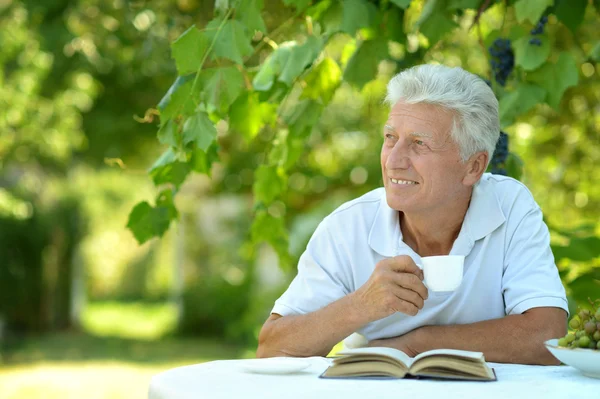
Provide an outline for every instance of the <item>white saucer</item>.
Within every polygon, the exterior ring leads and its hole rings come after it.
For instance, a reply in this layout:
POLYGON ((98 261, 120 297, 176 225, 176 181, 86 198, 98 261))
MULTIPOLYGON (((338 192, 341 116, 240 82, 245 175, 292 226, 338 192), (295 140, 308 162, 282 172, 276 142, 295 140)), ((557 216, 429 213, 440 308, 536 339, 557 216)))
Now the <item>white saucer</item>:
POLYGON ((560 361, 579 370, 586 376, 600 379, 600 350, 584 349, 578 348, 574 349, 561 347, 558 346, 558 339, 552 339, 545 342, 546 348, 560 361))
POLYGON ((275 358, 247 359, 241 361, 237 366, 240 370, 250 373, 267 374, 288 374, 300 371, 310 366, 310 362, 302 359, 294 358, 277 357, 275 358))

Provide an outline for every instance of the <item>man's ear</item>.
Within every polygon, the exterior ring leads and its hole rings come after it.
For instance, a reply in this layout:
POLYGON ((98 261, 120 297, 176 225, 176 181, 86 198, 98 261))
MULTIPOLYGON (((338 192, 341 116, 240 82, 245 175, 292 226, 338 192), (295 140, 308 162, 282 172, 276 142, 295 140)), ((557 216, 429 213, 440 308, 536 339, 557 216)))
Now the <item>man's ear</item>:
POLYGON ((479 180, 486 169, 488 161, 488 156, 487 152, 483 151, 478 152, 471 156, 467 162, 467 169, 466 174, 463 179, 463 184, 467 186, 472 186, 479 180))

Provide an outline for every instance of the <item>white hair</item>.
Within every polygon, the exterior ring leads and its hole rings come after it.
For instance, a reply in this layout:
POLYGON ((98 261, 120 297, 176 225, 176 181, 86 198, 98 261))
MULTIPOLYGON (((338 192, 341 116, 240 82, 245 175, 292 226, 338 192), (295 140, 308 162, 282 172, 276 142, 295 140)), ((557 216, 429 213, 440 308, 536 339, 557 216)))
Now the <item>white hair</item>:
POLYGON ((491 160, 500 132, 498 102, 492 90, 481 78, 458 67, 452 68, 441 65, 427 65, 417 66, 407 69, 393 77, 388 84, 385 102, 393 107, 397 102, 401 101, 409 104, 424 103, 437 105, 453 112, 455 116, 451 136, 459 146, 461 158, 464 162, 477 152, 485 150, 488 154, 488 165, 491 160))

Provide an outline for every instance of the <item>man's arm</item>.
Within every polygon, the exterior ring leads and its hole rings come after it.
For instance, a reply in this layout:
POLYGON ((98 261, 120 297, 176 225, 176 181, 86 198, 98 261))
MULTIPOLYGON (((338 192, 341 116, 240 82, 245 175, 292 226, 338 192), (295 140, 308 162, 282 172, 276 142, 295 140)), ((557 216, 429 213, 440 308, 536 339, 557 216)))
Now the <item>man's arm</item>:
POLYGON ((369 346, 388 346, 400 349, 412 356, 429 350, 446 348, 484 352, 485 360, 492 362, 549 365, 557 365, 561 363, 550 354, 542 343, 549 339, 563 337, 566 333, 567 327, 567 314, 563 309, 551 307, 532 308, 520 315, 511 315, 498 319, 483 321, 470 324, 442 326, 424 326, 402 336, 369 342, 369 346))
POLYGON ((396 312, 414 315, 424 306, 424 300, 428 298, 427 288, 422 284, 423 273, 408 256, 400 256, 380 261, 367 282, 357 290, 318 310, 307 314, 282 317, 273 313, 265 323, 259 335, 259 343, 256 357, 291 356, 295 357, 326 356, 336 344, 368 323, 388 316, 396 312))

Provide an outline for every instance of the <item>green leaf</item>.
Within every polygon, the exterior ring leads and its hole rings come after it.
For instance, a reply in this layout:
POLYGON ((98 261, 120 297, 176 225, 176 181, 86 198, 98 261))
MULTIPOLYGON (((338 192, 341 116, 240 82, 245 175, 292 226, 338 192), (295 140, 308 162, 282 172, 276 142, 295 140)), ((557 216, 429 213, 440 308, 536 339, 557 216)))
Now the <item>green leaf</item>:
POLYGON ((225 111, 235 100, 244 88, 244 78, 241 72, 235 66, 207 69, 201 72, 200 78, 203 84, 203 91, 202 96, 205 101, 219 111, 225 111))
POLYGON ((590 52, 589 57, 593 60, 597 62, 600 61, 600 42, 598 42, 592 49, 590 52))
POLYGON ((251 231, 252 241, 256 244, 265 241, 269 243, 278 254, 281 265, 284 269, 290 267, 291 263, 291 258, 289 254, 289 245, 288 234, 282 218, 278 218, 271 216, 267 211, 259 211, 255 216, 252 224, 251 231))
POLYGON ((247 141, 252 140, 266 124, 274 123, 276 119, 276 105, 259 101, 258 93, 254 93, 246 92, 237 99, 232 105, 230 109, 229 116, 230 127, 236 131, 242 134, 247 141))
POLYGON ((322 14, 319 20, 323 27, 323 34, 328 35, 341 31, 342 24, 343 20, 343 7, 342 2, 338 1, 334 1, 322 14))
POLYGON ((181 143, 181 137, 178 131, 178 124, 171 119, 169 119, 161 126, 157 134, 158 139, 161 144, 167 144, 174 147, 178 147, 181 143))
POLYGON ((209 39, 214 42, 213 53, 213 58, 217 57, 221 57, 229 59, 239 64, 243 64, 243 57, 252 54, 253 50, 252 46, 250 45, 251 37, 247 32, 245 26, 240 22, 236 20, 227 20, 219 32, 219 27, 222 21, 217 18, 208 24, 206 29, 206 34, 209 39))
POLYGON ((597 272, 592 271, 584 274, 578 277, 578 278, 567 284, 568 288, 571 290, 572 296, 578 303, 582 304, 584 303, 589 305, 588 298, 595 300, 598 296, 598 292, 600 292, 600 279, 597 272))
POLYGON ((185 75, 196 71, 200 69, 202 61, 208 48, 210 43, 208 38, 199 30, 194 25, 188 29, 171 44, 172 58, 175 59, 177 70, 180 75, 185 75))
POLYGON ((588 262, 600 256, 600 238, 593 236, 586 237, 571 237, 568 246, 563 246, 553 245, 552 249, 557 262, 565 258, 575 261, 582 262, 588 262))
POLYGON ((537 70, 529 74, 527 79, 546 89, 547 93, 546 102, 557 110, 559 106, 561 98, 567 88, 577 85, 579 77, 577 63, 571 54, 564 52, 559 55, 558 61, 555 64, 547 63, 537 70))
POLYGON ((250 32, 259 31, 266 33, 267 30, 263 19, 261 15, 261 11, 263 7, 263 0, 240 0, 237 7, 236 6, 235 18, 244 24, 250 32))
POLYGON ((434 12, 427 19, 423 21, 419 28, 420 32, 428 38, 430 46, 432 46, 438 42, 444 35, 451 31, 459 25, 454 21, 444 14, 440 12, 434 12))
POLYGON ((272 87, 276 76, 279 75, 291 54, 294 43, 282 43, 274 52, 270 54, 261 67, 259 71, 253 80, 253 86, 256 91, 269 91, 272 87))
POLYGON ((282 67, 278 80, 283 82, 291 86, 295 78, 299 76, 304 70, 308 66, 317 58, 322 48, 322 41, 315 36, 309 36, 304 44, 291 47, 291 52, 285 63, 282 67))
POLYGON ((517 20, 520 24, 526 20, 528 20, 533 24, 537 23, 540 18, 543 14, 546 9, 554 4, 554 0, 518 0, 515 4, 515 11, 517 20))
POLYGON ((388 39, 395 41, 402 44, 405 44, 407 39, 404 30, 404 11, 395 7, 391 7, 385 14, 385 33, 388 39))
POLYGON ((344 80, 360 89, 368 82, 376 78, 379 63, 383 58, 387 56, 388 52, 387 42, 383 40, 371 40, 369 41, 363 41, 359 46, 349 61, 344 73, 344 80))
POLYGON ((500 117, 501 127, 504 128, 513 124, 516 117, 527 112, 537 104, 542 103, 546 95, 546 90, 536 85, 523 83, 517 86, 516 90, 505 95, 501 98, 499 103, 500 111, 500 117))
POLYGON ((283 0, 283 3, 288 6, 291 5, 292 5, 299 9, 303 9, 307 7, 311 2, 311 0, 283 0))
POLYGON ((173 198, 170 190, 165 190, 158 194, 156 201, 156 207, 152 207, 148 202, 140 202, 133 208, 130 214, 127 226, 133 234, 140 245, 154 237, 161 237, 168 228, 171 220, 176 219, 178 215, 173 203, 173 198))
POLYGON ((315 101, 313 100, 303 100, 294 106, 292 111, 284 117, 285 120, 290 129, 290 135, 294 137, 305 137, 311 133, 313 127, 318 121, 323 110, 323 106, 315 101))
POLYGON ((410 4, 411 0, 391 0, 392 3, 403 9, 407 9, 410 4))
POLYGON ((306 77, 305 82, 306 84, 302 93, 302 98, 311 98, 316 100, 320 100, 324 104, 328 104, 332 98, 338 86, 340 85, 342 72, 337 63, 331 57, 324 58, 306 77))
POLYGON ((508 176, 509 176, 517 180, 520 180, 523 174, 524 163, 520 157, 513 153, 509 153, 505 162, 505 168, 507 172, 508 176))
POLYGON ((200 149, 198 149, 192 152, 192 156, 190 161, 190 165, 193 171, 204 174, 210 175, 212 164, 219 160, 218 153, 218 146, 216 142, 213 142, 206 152, 200 149))
POLYGON ((537 36, 541 42, 541 46, 529 43, 531 36, 524 36, 513 42, 513 46, 515 53, 515 64, 521 66, 524 70, 529 71, 534 70, 541 66, 548 58, 550 56, 551 48, 549 40, 546 36, 537 36))
POLYGON ((191 95, 191 91, 194 77, 194 75, 188 75, 184 77, 178 77, 165 95, 158 104, 158 108, 160 112, 160 117, 163 124, 168 120, 182 113, 192 113, 195 107, 194 100, 195 96, 191 95))
POLYGON ((152 178, 155 185, 158 185, 170 183, 178 188, 185 180, 191 169, 187 162, 180 162, 171 148, 167 149, 153 165, 150 170, 149 173, 152 178))
POLYGON ((554 11, 554 13, 557 17, 562 22, 573 32, 575 32, 584 19, 586 8, 589 0, 557 0, 554 11))
POLYGON ((450 10, 465 9, 478 9, 483 0, 448 0, 447 4, 446 9, 450 10))
POLYGON ((377 11, 374 5, 369 3, 365 0, 343 0, 343 7, 342 23, 341 27, 342 31, 347 33, 350 35, 354 35, 356 31, 362 28, 366 28, 371 26, 375 18, 374 18, 377 11))
POLYGON ((216 138, 217 132, 215 127, 208 117, 206 113, 202 112, 198 112, 186 120, 183 127, 183 143, 186 144, 194 142, 198 148, 206 151, 216 138))
POLYGON ((278 175, 276 166, 260 165, 255 172, 255 179, 253 187, 255 202, 259 202, 267 205, 273 202, 284 190, 285 185, 283 179, 278 175))

